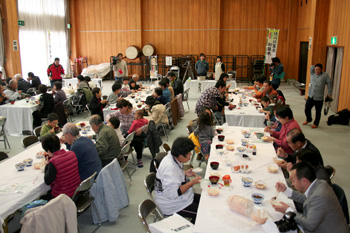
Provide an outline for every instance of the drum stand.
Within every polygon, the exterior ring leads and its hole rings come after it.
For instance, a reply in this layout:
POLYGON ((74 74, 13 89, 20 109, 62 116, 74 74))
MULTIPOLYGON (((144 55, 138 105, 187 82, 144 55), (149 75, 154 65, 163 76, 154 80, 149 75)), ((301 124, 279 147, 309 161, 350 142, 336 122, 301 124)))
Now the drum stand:
POLYGON ((194 75, 191 64, 191 61, 186 61, 186 63, 182 66, 185 67, 186 67, 186 69, 182 80, 183 84, 187 81, 187 77, 186 79, 187 75, 189 78, 190 76, 193 81, 194 79, 194 75))

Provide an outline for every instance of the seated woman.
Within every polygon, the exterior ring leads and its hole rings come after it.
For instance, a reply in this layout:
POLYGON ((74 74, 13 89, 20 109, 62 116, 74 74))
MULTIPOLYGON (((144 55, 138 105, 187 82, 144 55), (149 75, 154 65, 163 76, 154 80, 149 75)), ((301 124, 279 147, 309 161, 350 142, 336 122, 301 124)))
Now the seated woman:
POLYGON ((136 92, 137 90, 138 92, 140 88, 137 86, 135 81, 131 79, 129 82, 129 85, 131 92, 132 90, 136 92))
POLYGON ((65 92, 62 89, 62 83, 60 82, 54 82, 53 85, 53 89, 52 93, 54 98, 54 103, 56 104, 62 102, 67 99, 65 92))
POLYGON ((287 133, 291 130, 296 128, 300 129, 300 127, 298 123, 294 120, 292 111, 288 105, 281 105, 276 109, 276 113, 275 115, 279 121, 282 125, 281 131, 277 132, 273 130, 268 127, 265 128, 265 132, 271 133, 271 137, 266 137, 268 138, 264 141, 273 142, 276 149, 280 146, 285 152, 289 154, 293 154, 293 150, 289 147, 287 140, 287 133))
POLYGON ((132 105, 128 100, 122 99, 117 102, 118 111, 117 109, 115 112, 114 112, 107 115, 106 119, 107 121, 112 117, 116 117, 119 119, 120 123, 120 129, 122 133, 123 134, 127 134, 127 132, 130 128, 135 118, 135 111, 132 106, 132 105))
POLYGON ((88 88, 89 88, 89 86, 87 82, 86 82, 84 77, 82 75, 78 75, 77 80, 78 78, 77 89, 88 88))
POLYGON ((96 114, 102 117, 100 118, 103 119, 104 119, 103 114, 103 109, 106 105, 106 101, 105 99, 101 100, 102 93, 101 92, 100 88, 94 88, 92 92, 93 97, 90 102, 91 115, 95 115, 96 114))
POLYGON ((41 126, 42 122, 41 118, 45 118, 49 115, 48 114, 52 112, 54 107, 54 102, 53 95, 48 93, 47 92, 47 86, 42 84, 40 85, 39 86, 39 90, 41 94, 39 102, 39 109, 41 110, 34 111, 32 115, 33 115, 33 122, 34 128, 41 126))
POLYGON ((148 115, 149 116, 145 117, 148 121, 154 121, 157 126, 160 122, 163 116, 164 116, 162 123, 167 124, 169 124, 168 116, 165 113, 165 106, 158 101, 152 96, 148 96, 146 99, 145 103, 149 109, 148 110, 148 115))
POLYGON ((52 134, 48 134, 42 138, 42 148, 48 153, 50 160, 46 162, 44 180, 46 185, 51 185, 51 189, 48 193, 43 199, 49 200, 56 197, 61 194, 65 194, 70 197, 74 196, 75 189, 79 186, 80 182, 80 178, 77 158, 74 152, 70 151, 65 151, 64 149, 60 149, 60 141, 57 136, 52 134))
POLYGON ((191 222, 195 223, 200 197, 200 195, 193 193, 192 189, 193 185, 198 184, 202 178, 196 175, 191 169, 184 171, 182 166, 191 159, 192 150, 194 149, 194 144, 189 138, 179 137, 173 143, 171 151, 162 161, 156 174, 155 189, 155 201, 164 215, 171 215, 176 213, 182 216, 191 218, 191 222), (191 180, 187 177, 195 177, 191 180))

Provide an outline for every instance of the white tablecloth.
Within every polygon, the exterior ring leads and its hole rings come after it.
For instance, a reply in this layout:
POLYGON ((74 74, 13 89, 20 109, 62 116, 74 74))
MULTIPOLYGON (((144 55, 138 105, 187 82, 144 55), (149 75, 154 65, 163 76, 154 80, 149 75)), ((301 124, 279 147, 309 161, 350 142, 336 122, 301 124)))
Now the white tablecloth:
MULTIPOLYGON (((78 79, 76 78, 72 78, 70 79, 62 79, 62 87, 66 87, 68 88, 70 84, 75 90, 77 87, 78 79)), ((90 80, 93 81, 96 85, 97 87, 101 88, 102 84, 102 79, 100 78, 94 78, 90 80)))
MULTIPOLYGON (((261 205, 255 207, 264 209, 273 222, 281 219, 283 215, 273 209, 270 203, 271 197, 275 196, 276 191, 274 186, 277 181, 285 182, 282 171, 279 169, 278 173, 272 174, 267 171, 267 165, 274 163, 272 159, 276 154, 271 143, 260 142, 255 135, 251 136, 251 142, 255 144, 257 148, 257 156, 251 156, 251 161, 247 159, 235 154, 237 151, 237 147, 241 146, 241 140, 243 136, 241 132, 242 127, 231 127, 225 126, 223 133, 227 138, 234 139, 235 152, 229 152, 225 150, 225 154, 221 156, 216 152, 215 144, 219 144, 217 135, 213 140, 210 156, 205 176, 205 179, 209 179, 209 173, 213 171, 210 166, 210 162, 217 161, 220 163, 217 171, 221 173, 221 177, 227 174, 231 176, 232 182, 230 187, 222 187, 219 196, 209 196, 205 189, 210 180, 203 180, 201 186, 204 187, 202 193, 195 225, 194 232, 208 233, 217 232, 223 233, 226 232, 264 232, 262 226, 254 224, 252 220, 231 211, 228 206, 227 201, 228 197, 232 195, 239 195, 251 200, 251 193, 261 193, 266 197, 261 205), (251 170, 249 174, 235 173, 231 172, 231 168, 224 163, 225 159, 230 159, 238 164, 247 164, 251 170), (257 189, 253 183, 251 187, 244 187, 241 180, 242 176, 251 177, 254 181, 261 180, 267 182, 267 188, 263 190, 257 189)), ((292 206, 294 206, 292 201, 283 194, 279 194, 277 201, 282 201, 292 206)), ((258 129, 249 129, 253 132, 256 131, 263 132, 263 128, 258 129)), ((270 220, 269 224, 274 227, 270 220)), ((250 128, 244 128, 246 131, 250 128)))
POLYGON ((234 100, 230 103, 237 105, 235 109, 231 110, 227 107, 225 107, 225 115, 226 121, 229 126, 233 126, 254 127, 265 127, 264 122, 265 118, 265 114, 258 111, 255 106, 250 103, 248 99, 254 99, 251 97, 247 97, 245 101, 249 102, 248 106, 244 107, 246 106, 239 107, 238 104, 240 100, 241 94, 236 95, 232 94, 232 96, 234 100))
MULTIPOLYGON (((189 88, 190 88, 190 92, 195 93, 201 93, 207 89, 211 87, 215 86, 215 85, 217 81, 215 80, 206 80, 202 81, 198 80, 193 80, 189 81, 185 81, 187 82, 184 84, 184 90, 186 90, 189 88)), ((231 88, 236 88, 236 82, 234 81, 228 81, 227 84, 231 83, 231 88)))
POLYGON ((22 208, 26 204, 34 200, 44 194, 49 190, 50 190, 50 186, 47 186, 44 182, 44 173, 40 170, 36 170, 33 166, 29 167, 25 167, 24 171, 19 171, 15 168, 15 164, 23 161, 24 159, 31 158, 33 159, 33 163, 42 161, 36 158, 36 153, 43 150, 40 143, 37 143, 15 156, 1 163, 0 164, 0 220, 4 220, 9 215, 13 213, 18 209, 22 208))
POLYGON ((21 135, 23 130, 28 130, 32 131, 33 129, 33 118, 32 113, 37 110, 38 110, 38 104, 32 104, 26 103, 25 99, 21 100, 17 100, 13 105, 9 103, 4 105, 0 105, 0 114, 1 116, 5 116, 7 119, 5 126, 5 131, 7 134, 14 135, 21 135))

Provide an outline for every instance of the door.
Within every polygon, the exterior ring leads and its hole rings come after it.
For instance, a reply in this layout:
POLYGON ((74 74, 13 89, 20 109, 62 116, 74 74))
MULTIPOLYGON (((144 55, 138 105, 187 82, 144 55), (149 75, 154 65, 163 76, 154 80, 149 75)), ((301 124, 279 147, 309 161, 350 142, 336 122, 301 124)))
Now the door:
POLYGON ((307 70, 308 54, 308 48, 309 42, 300 42, 300 48, 299 65, 299 76, 298 81, 301 83, 306 83, 307 70))

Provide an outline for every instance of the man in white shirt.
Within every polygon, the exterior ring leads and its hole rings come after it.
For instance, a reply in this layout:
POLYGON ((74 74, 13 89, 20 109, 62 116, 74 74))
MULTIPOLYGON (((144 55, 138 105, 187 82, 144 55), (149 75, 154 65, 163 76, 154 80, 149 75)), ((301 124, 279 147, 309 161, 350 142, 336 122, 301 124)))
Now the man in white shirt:
MULTIPOLYGON (((301 162, 294 165, 290 173, 290 179, 296 191, 286 187, 283 183, 277 182, 276 185, 277 192, 282 192, 296 202, 303 204, 303 213, 296 213, 295 219, 296 223, 302 227, 305 233, 314 232, 322 233, 337 232, 350 232, 343 212, 338 200, 332 188, 328 185, 326 181, 316 179, 316 175, 314 170, 311 165, 305 162, 301 162)), ((283 202, 277 204, 273 204, 275 210, 282 213, 295 212, 295 210, 283 202)))
POLYGON ((190 160, 194 144, 189 138, 184 137, 180 137, 175 140, 169 153, 162 161, 157 172, 155 184, 155 200, 158 206, 164 215, 170 215, 177 213, 182 216, 191 218, 191 222, 195 223, 197 212, 200 196, 199 194, 194 194, 192 190, 193 185, 198 184, 202 178, 196 175, 191 169, 183 172, 183 165, 190 160), (195 177, 190 181, 188 177, 195 177))

